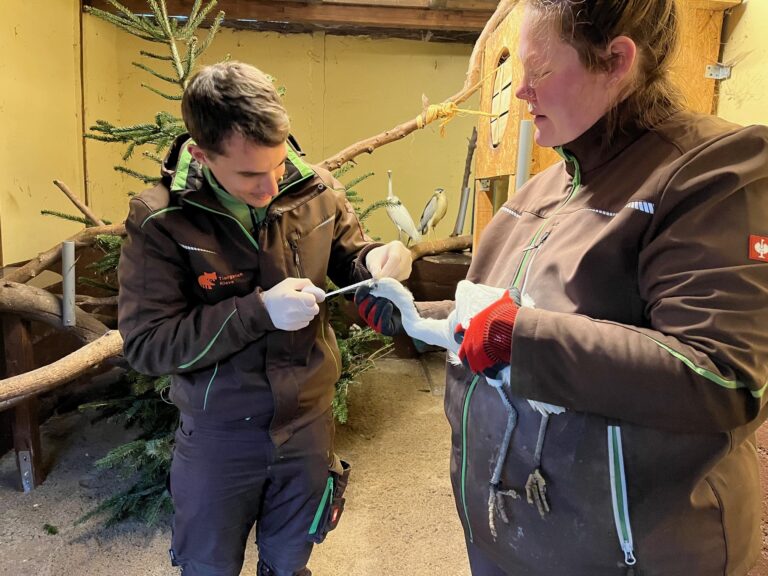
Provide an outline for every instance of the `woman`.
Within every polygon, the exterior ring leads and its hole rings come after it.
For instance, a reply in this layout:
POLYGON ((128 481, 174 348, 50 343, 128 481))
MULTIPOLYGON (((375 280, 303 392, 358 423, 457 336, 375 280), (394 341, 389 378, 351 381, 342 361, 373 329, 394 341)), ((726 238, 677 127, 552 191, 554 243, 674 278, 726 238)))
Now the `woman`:
POLYGON ((458 511, 466 533, 471 567, 474 576, 746 575, 760 553, 760 492, 754 432, 767 416, 762 402, 768 376, 768 129, 762 126, 743 128, 716 118, 685 112, 667 74, 679 29, 675 0, 527 0, 519 37, 523 77, 515 95, 529 104, 539 145, 557 147, 564 160, 531 180, 505 204, 484 232, 467 278, 472 281, 511 289, 511 293, 487 308, 460 331, 462 367, 449 367, 446 408, 453 430, 452 478, 458 511), (502 365, 511 365, 510 385, 495 390, 479 374, 492 375, 502 365), (532 409, 526 398, 561 406, 566 411, 545 416, 532 409))

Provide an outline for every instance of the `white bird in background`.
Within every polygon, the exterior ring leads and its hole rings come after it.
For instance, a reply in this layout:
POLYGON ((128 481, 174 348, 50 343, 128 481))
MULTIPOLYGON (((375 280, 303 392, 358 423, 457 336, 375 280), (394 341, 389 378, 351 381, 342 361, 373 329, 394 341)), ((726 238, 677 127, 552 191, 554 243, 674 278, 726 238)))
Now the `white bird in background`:
POLYGON ((447 198, 442 188, 437 187, 434 192, 426 204, 421 216, 419 228, 421 235, 432 235, 435 228, 445 215, 447 210, 447 198))
MULTIPOLYGON (((460 322, 465 329, 471 321, 472 317, 500 298, 506 289, 473 283, 465 279, 458 283, 455 295, 455 308, 446 319, 439 320, 421 317, 415 307, 413 295, 398 281, 391 278, 382 278, 376 281, 371 291, 373 295, 391 300, 401 313, 403 327, 408 335, 429 344, 446 349, 452 363, 460 363, 457 355, 460 346, 454 339, 455 328, 460 322)), ((527 400, 532 408, 544 415, 562 413, 564 408, 537 401, 527 400)), ((506 366, 499 374, 499 380, 487 379, 493 387, 510 381, 510 367, 506 366)), ((523 298, 522 306, 533 307, 531 299, 523 298)))
POLYGON ((398 197, 393 194, 392 183, 392 171, 388 169, 388 190, 386 212, 398 230, 398 239, 400 239, 400 232, 404 233, 408 239, 408 243, 413 242, 415 243, 420 241, 421 237, 410 214, 398 197))

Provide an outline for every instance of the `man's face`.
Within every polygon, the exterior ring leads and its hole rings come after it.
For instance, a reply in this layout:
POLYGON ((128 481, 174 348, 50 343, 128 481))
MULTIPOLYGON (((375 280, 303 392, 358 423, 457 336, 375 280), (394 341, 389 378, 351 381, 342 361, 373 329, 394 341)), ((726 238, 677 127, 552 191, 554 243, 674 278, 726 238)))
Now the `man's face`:
POLYGON ((217 180, 230 195, 255 208, 266 207, 278 193, 278 184, 285 172, 286 153, 286 144, 281 144, 273 147, 257 144, 238 133, 233 133, 223 141, 223 154, 212 154, 195 145, 190 146, 190 152, 195 159, 209 168, 217 180))

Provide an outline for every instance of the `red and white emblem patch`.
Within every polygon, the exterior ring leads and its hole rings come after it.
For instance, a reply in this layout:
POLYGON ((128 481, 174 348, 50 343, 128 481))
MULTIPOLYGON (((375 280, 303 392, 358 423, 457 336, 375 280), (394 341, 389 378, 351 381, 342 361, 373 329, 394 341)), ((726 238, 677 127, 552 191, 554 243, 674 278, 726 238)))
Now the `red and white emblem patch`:
POLYGON ((768 236, 749 235, 749 258, 755 260, 768 262, 768 236))

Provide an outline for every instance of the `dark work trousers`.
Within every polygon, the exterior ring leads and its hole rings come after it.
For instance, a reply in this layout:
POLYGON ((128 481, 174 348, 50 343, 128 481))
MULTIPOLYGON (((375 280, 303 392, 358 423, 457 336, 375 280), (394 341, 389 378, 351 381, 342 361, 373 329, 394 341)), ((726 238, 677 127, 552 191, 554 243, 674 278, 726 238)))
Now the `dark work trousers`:
POLYGON ((504 571, 489 557, 472 543, 466 542, 471 572, 472 576, 508 576, 508 574, 504 571))
POLYGON ((174 508, 172 558, 182 569, 183 576, 239 576, 249 533, 255 522, 259 558, 270 567, 274 576, 291 576, 305 567, 313 548, 307 536, 327 482, 329 462, 332 458, 333 422, 330 412, 295 433, 286 443, 278 448, 271 441, 268 422, 254 420, 212 424, 182 415, 177 433, 170 475, 170 485, 174 508))

